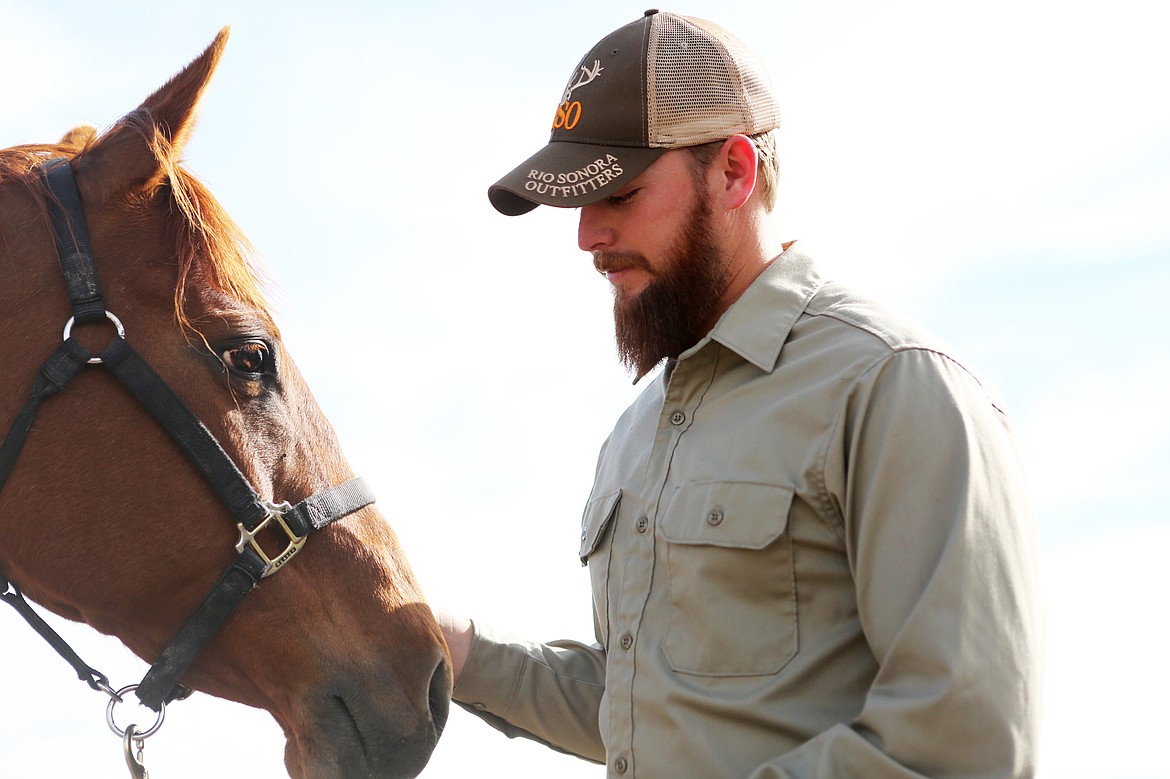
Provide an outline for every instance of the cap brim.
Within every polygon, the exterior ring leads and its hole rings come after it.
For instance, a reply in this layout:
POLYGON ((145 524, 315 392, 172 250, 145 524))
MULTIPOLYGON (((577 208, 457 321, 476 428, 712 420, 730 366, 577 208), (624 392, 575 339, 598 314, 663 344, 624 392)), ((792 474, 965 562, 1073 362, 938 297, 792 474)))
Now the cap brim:
POLYGON ((488 191, 489 200, 498 211, 509 216, 524 214, 541 204, 559 207, 580 207, 605 198, 631 181, 668 150, 663 148, 617 147, 553 141, 490 187, 488 191))

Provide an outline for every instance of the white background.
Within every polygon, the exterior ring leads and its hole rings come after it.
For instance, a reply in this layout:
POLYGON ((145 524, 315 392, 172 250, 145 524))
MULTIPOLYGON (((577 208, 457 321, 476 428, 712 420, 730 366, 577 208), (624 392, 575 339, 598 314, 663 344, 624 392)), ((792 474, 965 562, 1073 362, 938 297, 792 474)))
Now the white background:
MULTIPOLYGON (((232 39, 185 157, 238 220, 271 266, 285 337, 358 471, 371 481, 430 598, 538 639, 591 638, 587 579, 574 553, 597 447, 636 390, 614 359, 607 287, 575 245, 575 213, 545 209, 511 220, 490 209, 485 187, 545 143, 553 109, 574 65, 595 41, 645 10, 632 3, 445 2, 19 2, 0 0, 0 146, 55 140, 76 123, 109 126, 203 49, 223 24, 233 25, 232 39)), ((1004 393, 1024 441, 1042 533, 1049 656, 1041 779, 1165 779, 1170 673, 1166 671, 1170 460, 1165 309, 1170 277, 1170 108, 1163 3, 1130 1, 990 0, 981 3, 722 0, 668 8, 713 19, 739 34, 770 63, 783 106, 781 199, 775 215, 783 237, 805 239, 826 272, 883 298, 938 332, 1004 393)), ((123 777, 121 743, 105 729, 103 703, 6 608, 0 619, 0 777, 123 777)), ((266 713, 198 696, 170 709, 165 727, 147 743, 146 763, 157 779, 225 775, 283 777, 281 735, 266 713)), ((458 710, 423 777, 601 777, 601 768, 499 735, 458 710)), ((123 685, 139 679, 145 667, 116 641, 53 618, 86 659, 123 685)))

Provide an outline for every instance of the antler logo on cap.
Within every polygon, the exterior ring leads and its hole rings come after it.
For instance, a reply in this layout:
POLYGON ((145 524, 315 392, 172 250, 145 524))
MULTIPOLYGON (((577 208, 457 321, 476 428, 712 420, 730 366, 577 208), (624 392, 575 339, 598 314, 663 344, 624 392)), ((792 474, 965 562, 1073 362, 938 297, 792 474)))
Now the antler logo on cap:
POLYGON ((552 128, 557 129, 572 130, 580 120, 583 111, 582 104, 578 101, 571 101, 573 91, 588 84, 598 77, 604 69, 601 65, 600 60, 595 60, 591 69, 581 65, 575 82, 569 86, 563 97, 562 103, 558 105, 552 128))

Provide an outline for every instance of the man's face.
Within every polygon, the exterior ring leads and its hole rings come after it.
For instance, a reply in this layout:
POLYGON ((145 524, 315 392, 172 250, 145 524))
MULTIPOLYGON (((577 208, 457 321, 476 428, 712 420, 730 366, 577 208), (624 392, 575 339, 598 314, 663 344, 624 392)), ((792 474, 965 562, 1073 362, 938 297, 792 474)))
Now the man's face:
POLYGON ((611 198, 582 208, 578 244, 593 254, 595 267, 613 284, 615 329, 619 358, 637 375, 641 376, 667 357, 675 357, 699 341, 714 323, 731 272, 715 233, 708 193, 700 177, 695 175, 687 152, 670 151, 611 198))

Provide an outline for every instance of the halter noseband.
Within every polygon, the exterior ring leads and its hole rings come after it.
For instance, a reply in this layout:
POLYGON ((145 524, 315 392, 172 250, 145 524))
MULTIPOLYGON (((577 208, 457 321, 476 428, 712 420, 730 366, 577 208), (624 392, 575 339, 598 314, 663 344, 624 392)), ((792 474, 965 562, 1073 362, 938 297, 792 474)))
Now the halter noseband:
MULTIPOLYGON (((170 435, 235 518, 240 534, 236 547, 237 555, 202 602, 173 637, 136 688, 141 703, 158 712, 165 703, 191 694, 178 682, 230 614, 262 578, 276 572, 301 549, 309 533, 375 502, 372 492, 363 479, 356 478, 316 494, 294 505, 263 500, 211 433, 157 373, 126 342, 121 322, 106 310, 93 261, 79 195, 69 163, 64 158, 44 162, 40 172, 51 195, 47 201, 73 314, 66 327, 63 342, 40 368, 30 394, 0 447, 0 485, 2 489, 28 434, 42 400, 60 392, 86 365, 100 365, 110 372, 170 435), (117 335, 95 356, 71 338, 72 325, 109 319, 117 326, 117 335), (265 526, 280 529, 288 539, 286 548, 270 557, 254 538, 265 526)), ((26 603, 18 587, 0 574, 0 598, 10 603, 73 667, 90 686, 114 695, 105 676, 85 664, 26 603)))

